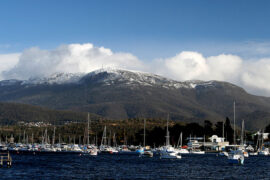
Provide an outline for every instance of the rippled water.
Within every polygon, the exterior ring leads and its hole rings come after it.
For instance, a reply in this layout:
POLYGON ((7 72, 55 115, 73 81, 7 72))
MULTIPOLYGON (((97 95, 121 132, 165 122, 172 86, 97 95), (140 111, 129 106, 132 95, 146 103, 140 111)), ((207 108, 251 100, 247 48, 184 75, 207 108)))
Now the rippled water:
POLYGON ((229 165, 226 157, 218 157, 215 155, 183 155, 181 160, 162 160, 157 157, 151 158, 139 158, 138 156, 116 155, 100 155, 96 157, 74 155, 51 155, 12 155, 13 161, 13 166, 10 168, 0 168, 0 179, 84 179, 197 179, 252 179, 270 179, 270 157, 250 157, 245 159, 245 163, 243 166, 233 165, 229 165))

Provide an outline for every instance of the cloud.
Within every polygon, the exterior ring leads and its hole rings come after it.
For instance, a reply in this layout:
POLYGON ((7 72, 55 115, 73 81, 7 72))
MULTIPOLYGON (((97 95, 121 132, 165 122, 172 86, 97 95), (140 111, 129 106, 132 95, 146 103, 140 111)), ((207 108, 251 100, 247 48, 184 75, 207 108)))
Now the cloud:
POLYGON ((267 95, 269 96, 270 94, 270 83, 269 85, 270 79, 270 73, 269 75, 270 69, 270 58, 266 59, 262 59, 257 61, 246 62, 244 70, 246 70, 241 74, 241 78, 242 82, 246 89, 253 93, 267 95))
POLYGON ((196 52, 188 52, 184 51, 186 52, 182 52, 174 57, 165 60, 164 63, 164 67, 168 69, 167 72, 169 72, 173 78, 180 80, 186 80, 193 79, 199 76, 204 75, 208 72, 208 66, 207 66, 205 58, 200 54, 196 52))
POLYGON ((62 72, 71 73, 87 73, 105 67, 110 67, 130 70, 147 71, 180 81, 191 80, 212 80, 227 81, 243 87, 249 92, 259 95, 263 95, 270 96, 270 74, 270 58, 266 58, 255 60, 245 60, 239 56, 228 54, 222 54, 215 56, 204 57, 201 53, 192 51, 184 51, 172 57, 154 60, 149 63, 144 62, 140 60, 135 56, 129 53, 118 53, 113 52, 109 49, 102 47, 96 47, 92 44, 89 43, 85 44, 73 44, 63 45, 51 50, 45 50, 35 47, 26 50, 21 53, 0 55, 0 79, 26 79, 39 76, 48 76, 54 73, 62 72))
POLYGON ((242 60, 239 56, 229 55, 222 54, 217 56, 213 56, 206 58, 201 54, 197 52, 192 52, 184 51, 174 57, 170 58, 164 60, 165 69, 166 67, 165 73, 170 74, 171 78, 184 81, 187 80, 198 80, 196 79, 205 80, 211 80, 230 81, 234 81, 237 76, 238 78, 242 64, 242 60))
POLYGON ((27 79, 31 77, 48 76, 54 73, 62 72, 75 73, 86 73, 104 67, 109 67, 138 70, 143 68, 142 62, 137 59, 136 57, 131 54, 127 53, 114 53, 109 49, 102 47, 95 47, 91 44, 75 44, 63 45, 53 50, 43 50, 36 47, 25 50, 21 55, 17 64, 11 69, 2 73, 2 77, 6 79, 14 78, 19 79, 27 79))
POLYGON ((20 53, 14 53, 12 54, 0 54, 0 79, 3 79, 2 74, 3 72, 8 71, 12 68, 18 63, 19 59, 20 53))
POLYGON ((216 56, 205 57, 201 54, 197 52, 181 52, 181 53, 173 57, 165 59, 160 59, 155 63, 160 65, 164 69, 154 72, 174 79, 183 81, 188 80, 205 80, 207 81, 212 80, 225 81, 233 83, 244 88, 249 92, 257 95, 261 95, 270 96, 270 84, 267 82, 270 82, 270 58, 266 58, 254 61, 243 60, 241 57, 233 55, 227 54, 223 54, 216 56))

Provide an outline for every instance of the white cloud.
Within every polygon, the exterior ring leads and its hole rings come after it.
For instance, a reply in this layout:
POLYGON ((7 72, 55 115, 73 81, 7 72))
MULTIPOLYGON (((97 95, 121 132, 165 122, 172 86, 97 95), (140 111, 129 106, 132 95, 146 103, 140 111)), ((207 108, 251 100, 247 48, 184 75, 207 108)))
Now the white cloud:
POLYGON ((173 78, 180 80, 186 80, 193 79, 199 76, 204 75, 208 72, 208 66, 207 66, 205 58, 200 54, 196 52, 181 52, 181 53, 177 55, 174 57, 164 60, 165 68, 169 69, 166 71, 169 72, 173 78))
POLYGON ((165 59, 160 59, 154 63, 161 65, 160 66, 164 69, 163 70, 157 69, 159 70, 154 72, 167 76, 170 76, 171 78, 183 81, 188 80, 213 80, 228 81, 233 82, 231 81, 236 81, 241 73, 243 61, 240 57, 232 55, 228 55, 222 54, 217 56, 205 57, 201 54, 197 52, 184 51, 177 55, 173 57, 165 59))
POLYGON ((154 72, 165 76, 169 76, 171 78, 182 81, 187 80, 214 80, 225 81, 230 82, 242 87, 248 91, 254 94, 261 95, 270 96, 270 84, 267 82, 270 82, 270 59, 262 59, 255 61, 250 61, 244 60, 238 56, 232 55, 228 55, 222 54, 217 56, 205 57, 201 54, 197 52, 183 52, 171 58, 155 61, 163 67, 162 71, 156 71, 154 72))
POLYGON ((245 65, 245 71, 241 74, 241 78, 242 82, 246 89, 251 90, 249 91, 258 94, 265 94, 269 96, 270 94, 270 83, 269 85, 270 79, 270 59, 262 59, 257 61, 247 62, 245 65))
POLYGON ((158 74, 181 81, 190 80, 217 80, 230 82, 240 86, 253 93, 257 94, 270 96, 270 69, 270 58, 261 59, 254 61, 247 61, 238 56, 227 54, 221 54, 217 56, 204 57, 203 55, 197 52, 188 51, 184 51, 171 58, 155 60, 150 63, 146 63, 140 60, 135 56, 129 53, 114 53, 109 49, 102 47, 96 47, 92 44, 71 44, 67 45, 62 45, 52 50, 45 50, 35 47, 26 50, 19 54, 10 54, 0 55, 0 79, 9 79, 13 78, 20 79, 26 79, 37 76, 47 76, 59 72, 65 72, 76 73, 81 72, 86 73, 104 67, 111 67, 132 70, 147 71, 158 74))
POLYGON ((3 79, 2 74, 2 72, 7 71, 8 71, 12 68, 18 63, 20 54, 18 53, 15 53, 11 54, 0 54, 0 80, 3 79))
POLYGON ((19 79, 27 79, 31 77, 42 76, 47 76, 59 72, 68 72, 72 73, 85 72, 90 72, 94 70, 99 69, 102 67, 110 67, 139 70, 143 68, 142 64, 136 57, 131 54, 127 53, 114 53, 109 49, 101 47, 95 47, 91 44, 72 44, 68 45, 63 45, 53 50, 42 50, 36 47, 25 50, 21 55, 17 64, 13 68, 1 74, 6 79, 14 78, 19 79))

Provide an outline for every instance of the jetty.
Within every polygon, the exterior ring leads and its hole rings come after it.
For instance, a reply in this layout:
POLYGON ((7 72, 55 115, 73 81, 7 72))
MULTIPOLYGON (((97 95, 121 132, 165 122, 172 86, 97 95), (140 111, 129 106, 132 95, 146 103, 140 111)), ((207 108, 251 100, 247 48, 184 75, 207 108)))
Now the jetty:
POLYGON ((0 167, 3 167, 5 164, 7 167, 11 167, 12 163, 12 159, 9 153, 10 152, 1 152, 0 155, 0 167))

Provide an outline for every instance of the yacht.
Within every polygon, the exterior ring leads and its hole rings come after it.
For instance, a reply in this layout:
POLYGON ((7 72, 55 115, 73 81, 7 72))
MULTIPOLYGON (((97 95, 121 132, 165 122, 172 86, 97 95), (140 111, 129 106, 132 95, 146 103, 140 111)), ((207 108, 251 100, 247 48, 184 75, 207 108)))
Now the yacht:
POLYGON ((192 154, 205 154, 205 151, 203 151, 199 149, 194 149, 189 152, 192 154))
POLYGON ((169 135, 168 124, 169 117, 168 115, 167 122, 167 126, 166 141, 166 146, 164 146, 161 148, 160 155, 160 159, 181 159, 181 155, 179 154, 177 150, 176 150, 171 146, 169 140, 170 142, 169 137, 170 139, 169 135))
POLYGON ((181 159, 181 155, 171 146, 169 145, 167 145, 163 147, 162 148, 160 152, 160 159, 181 159))
POLYGON ((177 149, 178 153, 183 154, 189 154, 189 151, 187 149, 187 145, 184 149, 182 145, 182 141, 183 137, 182 139, 183 135, 182 132, 181 132, 179 137, 177 147, 180 147, 178 148, 177 149))
POLYGON ((144 152, 140 154, 140 157, 153 157, 153 152, 149 150, 145 150, 144 152))
POLYGON ((181 148, 182 149, 178 149, 178 153, 183 154, 189 154, 190 153, 187 149, 181 148))
MULTIPOLYGON (((228 158, 230 164, 238 164, 243 165, 244 163, 244 158, 245 158, 242 150, 236 149, 236 145, 235 148, 234 146, 235 150, 233 150, 229 153, 228 158)), ((234 145, 236 144, 235 129, 235 101, 234 104, 234 145)))
POLYGON ((243 165, 244 163, 244 156, 242 151, 240 150, 234 150, 236 151, 231 151, 228 155, 228 159, 230 164, 239 164, 243 165))

